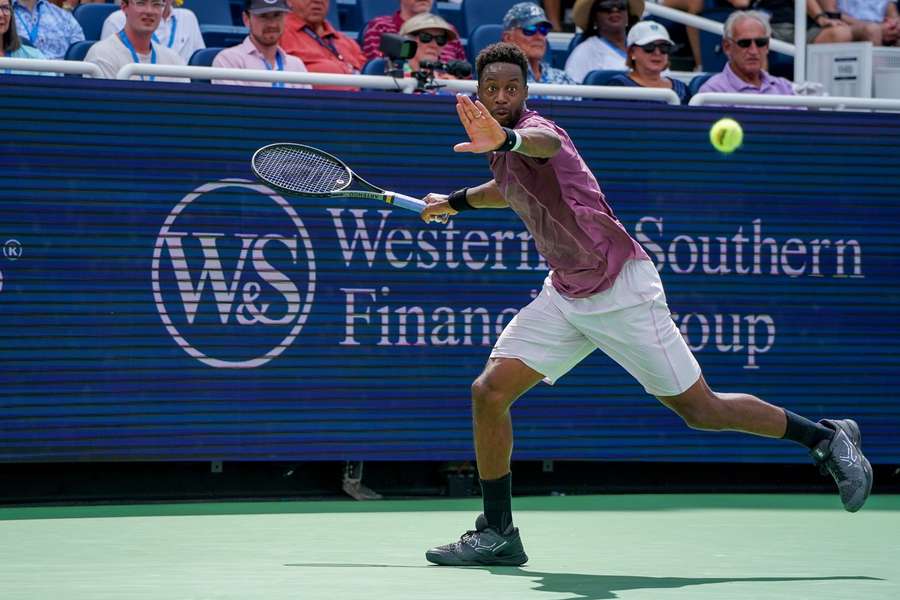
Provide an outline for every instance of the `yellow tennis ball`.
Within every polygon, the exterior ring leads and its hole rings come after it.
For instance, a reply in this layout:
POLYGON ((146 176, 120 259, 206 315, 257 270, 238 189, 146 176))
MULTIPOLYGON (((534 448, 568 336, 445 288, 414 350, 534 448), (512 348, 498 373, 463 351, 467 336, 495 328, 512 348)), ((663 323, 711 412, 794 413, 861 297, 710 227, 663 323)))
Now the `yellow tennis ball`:
POLYGON ((722 118, 713 125, 709 132, 710 141, 714 148, 720 152, 725 153, 732 153, 741 146, 743 139, 743 130, 739 123, 733 119, 729 118, 722 118))

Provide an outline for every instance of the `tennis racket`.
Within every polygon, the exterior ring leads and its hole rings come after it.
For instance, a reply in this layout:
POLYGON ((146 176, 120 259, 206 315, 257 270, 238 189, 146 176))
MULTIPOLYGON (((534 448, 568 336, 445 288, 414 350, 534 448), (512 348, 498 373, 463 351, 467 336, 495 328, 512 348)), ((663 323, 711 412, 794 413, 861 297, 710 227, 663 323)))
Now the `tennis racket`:
POLYGON ((369 183, 356 174, 343 162, 334 156, 316 148, 296 143, 276 143, 262 147, 255 152, 251 160, 251 169, 258 179, 281 192, 306 197, 329 198, 356 198, 381 201, 420 214, 426 205, 424 201, 410 196, 385 190, 369 183))

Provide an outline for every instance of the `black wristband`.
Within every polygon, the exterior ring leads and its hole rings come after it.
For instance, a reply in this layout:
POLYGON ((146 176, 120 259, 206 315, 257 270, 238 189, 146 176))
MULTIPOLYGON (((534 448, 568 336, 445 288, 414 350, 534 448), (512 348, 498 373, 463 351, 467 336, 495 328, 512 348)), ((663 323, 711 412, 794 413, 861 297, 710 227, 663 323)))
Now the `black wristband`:
POLYGON ((466 196, 468 188, 463 188, 453 192, 448 197, 448 205, 457 212, 460 212, 468 210, 473 210, 477 207, 474 207, 468 203, 466 196))
POLYGON ((506 135, 506 139, 504 143, 499 146, 494 152, 507 152, 511 150, 515 147, 517 141, 517 137, 513 130, 509 128, 504 127, 503 129, 506 135))
POLYGON ((830 18, 829 17, 829 15, 825 12, 821 12, 812 17, 813 22, 817 22, 820 17, 830 18))
POLYGON ((831 19, 840 20, 842 16, 842 12, 832 12, 826 11, 824 14, 829 18, 831 19))

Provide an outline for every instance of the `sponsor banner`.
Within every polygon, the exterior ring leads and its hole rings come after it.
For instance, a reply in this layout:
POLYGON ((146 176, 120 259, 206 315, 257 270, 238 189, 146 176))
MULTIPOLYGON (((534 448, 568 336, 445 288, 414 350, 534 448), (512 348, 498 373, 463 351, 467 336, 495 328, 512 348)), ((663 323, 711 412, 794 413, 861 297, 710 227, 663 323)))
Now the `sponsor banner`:
MULTIPOLYGON (((506 323, 538 293, 548 268, 528 233, 510 210, 466 212, 444 225, 424 224, 408 211, 355 199, 303 199, 282 195, 251 179, 248 158, 257 147, 276 141, 298 141, 333 152, 372 183, 418 196, 481 183, 491 176, 484 157, 456 155, 450 148, 463 135, 450 99, 383 95, 83 81, 31 83, 26 77, 0 82, 11 109, 4 114, 9 139, 1 154, 8 181, 0 208, 0 433, 0 461, 123 460, 472 459, 469 388, 506 323)), ((900 366, 896 225, 900 216, 890 175, 895 167, 877 147, 900 134, 900 124, 882 115, 730 110, 745 126, 746 146, 727 158, 710 149, 705 132, 721 111, 585 101, 577 107, 560 103, 533 103, 570 132, 625 227, 643 245, 662 276, 673 317, 716 391, 753 393, 811 418, 854 417, 861 423, 868 458, 881 464, 900 461, 900 402, 892 381, 900 366)), ((797 445, 736 434, 693 432, 599 351, 552 386, 540 384, 513 407, 517 459, 604 459, 803 462, 809 459, 797 445)))

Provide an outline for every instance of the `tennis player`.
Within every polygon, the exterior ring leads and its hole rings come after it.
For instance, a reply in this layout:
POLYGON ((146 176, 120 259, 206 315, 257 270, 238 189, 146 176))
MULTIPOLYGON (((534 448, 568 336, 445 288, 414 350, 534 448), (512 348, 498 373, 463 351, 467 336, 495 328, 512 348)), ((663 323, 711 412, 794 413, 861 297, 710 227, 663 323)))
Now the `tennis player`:
POLYGON ((527 108, 527 58, 517 47, 502 43, 487 47, 476 60, 479 102, 459 94, 456 109, 470 141, 455 145, 455 152, 487 153, 494 179, 484 184, 445 195, 428 194, 422 220, 443 219, 463 211, 510 207, 519 215, 551 269, 539 295, 512 319, 497 341, 483 371, 472 385, 474 440, 485 509, 474 527, 455 542, 427 550, 426 559, 438 565, 521 565, 528 560, 512 518, 510 458, 514 440, 509 409, 515 400, 542 380, 552 384, 598 347, 640 382, 646 391, 683 418, 690 428, 715 431, 729 430, 795 441, 809 448, 813 460, 835 477, 845 509, 852 512, 861 508, 869 495, 873 479, 871 466, 860 450, 860 431, 854 420, 822 420, 817 423, 747 394, 714 392, 706 384, 698 364, 672 320, 658 272, 641 246, 630 237, 607 203, 595 179, 563 128, 527 108))

